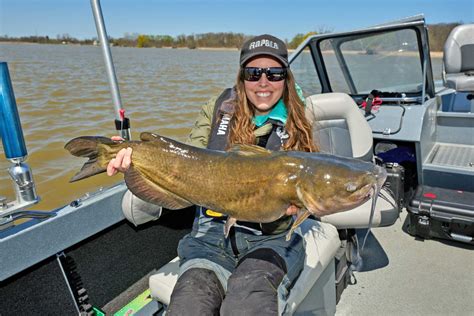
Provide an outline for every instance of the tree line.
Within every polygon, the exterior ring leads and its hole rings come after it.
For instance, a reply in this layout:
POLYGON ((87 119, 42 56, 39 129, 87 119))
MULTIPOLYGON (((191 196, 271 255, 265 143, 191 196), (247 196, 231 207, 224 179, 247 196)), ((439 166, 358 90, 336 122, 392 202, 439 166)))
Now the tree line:
POLYGON ((449 34, 453 28, 461 24, 462 23, 442 23, 429 25, 428 26, 429 41, 431 51, 443 51, 444 44, 449 34))
MULTIPOLYGON (((245 41, 254 36, 241 33, 225 32, 207 33, 187 35, 183 34, 175 37, 168 35, 153 35, 139 34, 135 33, 131 34, 126 33, 123 37, 117 38, 109 38, 110 45, 125 47, 138 47, 142 48, 151 47, 161 48, 163 47, 196 49, 194 48, 240 48, 245 41)), ((8 35, 0 36, 0 41, 7 42, 25 42, 47 44, 74 44, 91 45, 98 42, 96 38, 79 40, 67 34, 58 34, 54 39, 47 36, 33 36, 9 37, 8 35)), ((440 23, 428 25, 430 47, 432 51, 442 51, 446 39, 452 29, 461 23, 440 23)), ((295 35, 291 40, 285 39, 289 49, 294 49, 308 37, 312 35, 333 32, 330 28, 320 28, 305 34, 301 33, 295 35)))
POLYGON ((115 45, 122 46, 147 47, 171 47, 175 48, 182 47, 193 49, 200 47, 207 47, 240 48, 246 39, 252 37, 241 33, 226 33, 222 32, 220 33, 209 33, 186 35, 184 34, 173 37, 166 35, 146 35, 142 34, 134 36, 126 36, 123 38, 111 40, 115 45))

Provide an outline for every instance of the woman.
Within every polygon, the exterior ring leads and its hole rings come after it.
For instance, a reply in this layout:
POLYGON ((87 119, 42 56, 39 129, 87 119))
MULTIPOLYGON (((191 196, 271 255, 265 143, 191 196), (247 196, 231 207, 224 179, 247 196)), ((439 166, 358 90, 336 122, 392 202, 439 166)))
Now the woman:
MULTIPOLYGON (((226 216, 198 206, 192 232, 180 241, 178 249, 180 260, 180 275, 172 294, 168 311, 169 315, 203 315, 256 314, 273 315, 283 308, 277 302, 283 302, 303 267, 305 251, 301 234, 292 234, 290 242, 284 239, 293 221, 292 215, 297 211, 295 206, 288 208, 286 216, 272 223, 264 224, 241 222, 232 227, 227 239, 223 233, 226 216)), ((218 98, 211 99, 202 109, 188 140, 191 145, 224 151, 236 144, 255 144, 271 150, 286 150, 317 151, 312 138, 311 126, 305 117, 302 96, 298 92, 288 64, 287 46, 278 38, 266 34, 252 38, 243 45, 240 56, 240 68, 234 88, 225 90, 218 98)), ((118 153, 116 158, 108 164, 108 175, 125 171, 131 164, 131 148, 118 153)))

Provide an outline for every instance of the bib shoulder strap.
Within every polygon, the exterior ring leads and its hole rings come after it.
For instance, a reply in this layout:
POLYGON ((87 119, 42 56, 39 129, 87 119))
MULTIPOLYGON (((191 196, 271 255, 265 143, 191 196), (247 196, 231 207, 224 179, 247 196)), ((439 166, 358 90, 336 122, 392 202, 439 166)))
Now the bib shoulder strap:
POLYGON ((227 145, 227 140, 228 133, 230 129, 230 122, 232 117, 234 113, 234 101, 236 97, 236 93, 234 88, 228 88, 223 91, 216 101, 213 113, 211 129, 211 134, 210 134, 207 148, 217 150, 224 150, 227 145))

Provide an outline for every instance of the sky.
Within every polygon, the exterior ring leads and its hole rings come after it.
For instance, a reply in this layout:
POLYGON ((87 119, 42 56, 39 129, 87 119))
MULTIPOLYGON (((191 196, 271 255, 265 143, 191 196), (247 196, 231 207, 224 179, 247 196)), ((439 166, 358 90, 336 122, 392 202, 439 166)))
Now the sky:
MULTIPOLYGON (((197 34, 211 32, 232 32, 253 35, 269 33, 290 41, 296 34, 319 30, 346 31, 369 26, 423 13, 428 24, 457 22, 474 23, 474 0, 352 0, 239 0, 235 1, 227 0, 101 0, 101 4, 108 35, 116 38, 121 37, 126 33, 132 34, 163 35, 197 34)), ((32 35, 56 37, 65 34, 80 39, 92 38, 97 36, 93 19, 90 0, 0 0, 0 34, 15 37, 32 35)))

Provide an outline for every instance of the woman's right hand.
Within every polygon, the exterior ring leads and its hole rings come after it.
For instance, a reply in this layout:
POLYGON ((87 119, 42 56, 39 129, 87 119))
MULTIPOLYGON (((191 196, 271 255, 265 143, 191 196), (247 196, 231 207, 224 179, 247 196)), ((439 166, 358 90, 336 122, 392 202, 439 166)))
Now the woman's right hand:
MULTIPOLYGON (((131 164, 131 162, 132 148, 128 147, 129 148, 124 148, 120 150, 117 154, 115 158, 110 161, 107 166, 107 175, 112 176, 119 172, 125 173, 129 168, 131 164)), ((122 140, 124 139, 119 136, 114 136, 110 138, 114 141, 124 141, 122 140)))

